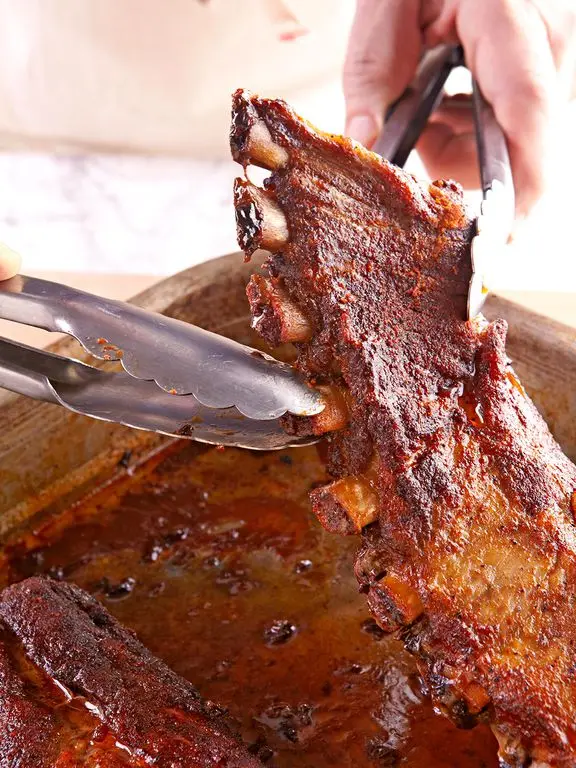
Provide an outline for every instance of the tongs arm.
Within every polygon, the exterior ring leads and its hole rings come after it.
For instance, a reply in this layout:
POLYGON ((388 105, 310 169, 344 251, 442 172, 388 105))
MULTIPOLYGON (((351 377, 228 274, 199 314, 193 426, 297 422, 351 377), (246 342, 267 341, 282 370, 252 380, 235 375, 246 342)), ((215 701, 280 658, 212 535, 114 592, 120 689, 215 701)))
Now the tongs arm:
POLYGON ((154 382, 166 392, 178 395, 192 394, 203 405, 213 408, 235 407, 248 418, 259 420, 276 419, 288 411, 297 415, 312 415, 320 412, 325 405, 318 392, 306 385, 305 381, 292 367, 236 342, 193 325, 121 302, 106 299, 56 283, 21 275, 0 283, 0 318, 74 336, 89 353, 102 360, 120 360, 127 373, 136 378, 154 382))
POLYGON ((514 205, 514 189, 509 152, 505 136, 497 121, 493 110, 484 97, 477 83, 474 79, 472 95, 480 176, 483 196, 485 198, 488 191, 497 182, 505 187, 511 197, 508 201, 508 205, 514 205))
POLYGON ((471 257, 472 273, 468 291, 467 312, 468 319, 472 319, 480 313, 488 294, 488 290, 485 284, 485 276, 494 257, 508 241, 513 227, 515 215, 515 192, 509 153, 506 139, 492 108, 485 99, 477 82, 473 80, 473 102, 482 196, 479 215, 476 219, 476 233, 472 241, 471 257))
POLYGON ((0 338, 0 387, 36 400, 60 405, 77 414, 167 435, 189 438, 201 442, 261 450, 274 450, 314 443, 316 438, 297 438, 288 436, 277 420, 249 420, 234 408, 215 409, 202 406, 192 395, 175 397, 158 388, 153 382, 136 379, 125 373, 106 372, 77 361, 0 338))
POLYGON ((60 404, 49 379, 53 376, 57 380, 65 380, 74 365, 82 366, 81 363, 63 358, 0 338, 0 387, 36 400, 60 404))
MULTIPOLYGON (((472 106, 475 124, 482 197, 479 215, 476 219, 476 233, 473 239, 471 260, 472 272, 468 293, 467 316, 469 320, 479 313, 487 295, 484 280, 487 264, 493 253, 506 243, 513 227, 515 201, 513 180, 507 142, 491 107, 483 96, 477 83, 473 78, 472 106)), ((422 58, 414 81, 387 112, 384 128, 373 149, 395 165, 403 166, 421 134, 431 114, 442 99, 444 86, 453 68, 465 65, 462 48, 444 45, 427 52, 422 58)))
POLYGON ((461 49, 450 46, 440 46, 426 52, 421 60, 414 80, 398 99, 388 108, 385 119, 385 128, 374 144, 373 150, 395 165, 403 167, 416 144, 430 116, 442 99, 444 86, 453 68, 460 63, 462 58, 461 49))

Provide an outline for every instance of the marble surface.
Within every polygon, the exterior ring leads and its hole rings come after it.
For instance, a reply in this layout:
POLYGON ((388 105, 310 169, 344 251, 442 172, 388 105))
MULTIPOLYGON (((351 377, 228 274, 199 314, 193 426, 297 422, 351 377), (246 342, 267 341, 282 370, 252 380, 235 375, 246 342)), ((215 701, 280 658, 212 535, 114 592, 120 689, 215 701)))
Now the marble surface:
POLYGON ((89 273, 129 273, 167 275, 235 249, 235 227, 232 206, 232 181, 238 171, 232 162, 180 160, 123 156, 96 156, 72 157, 22 153, 0 155, 0 238, 24 255, 24 271, 47 270, 89 273))
MULTIPOLYGON (((23 254, 25 273, 39 270, 96 273, 167 275, 236 249, 235 226, 232 208, 232 181, 239 169, 230 161, 212 161, 111 155, 63 156, 28 153, 0 154, 0 239, 23 254)), ((576 248, 573 231, 574 179, 576 175, 576 160, 571 153, 556 169, 557 180, 531 219, 518 234, 516 241, 498 260, 490 277, 490 286, 496 290, 519 290, 576 291, 576 248)), ((472 205, 477 205, 477 194, 468 196, 472 205)), ((412 162, 412 169, 418 171, 417 163, 412 162)))

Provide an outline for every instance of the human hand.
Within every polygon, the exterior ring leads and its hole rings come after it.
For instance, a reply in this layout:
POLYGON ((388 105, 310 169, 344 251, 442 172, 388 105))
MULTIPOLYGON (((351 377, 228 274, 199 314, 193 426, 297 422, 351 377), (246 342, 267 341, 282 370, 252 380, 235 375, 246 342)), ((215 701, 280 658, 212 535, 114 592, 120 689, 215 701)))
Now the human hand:
POLYGON ((0 242, 0 281, 8 279, 17 274, 20 268, 21 260, 19 254, 18 254, 7 246, 0 242))
MULTIPOLYGON (((358 0, 356 14, 350 38, 344 76, 344 89, 347 111, 347 133, 369 147, 380 132, 386 107, 402 93, 414 76, 423 47, 459 42, 463 46, 467 63, 486 98, 491 104, 507 139, 515 184, 517 217, 526 217, 544 189, 551 128, 557 106, 576 94, 576 2, 572 0, 399 0, 358 0)), ((453 177, 467 187, 478 187, 478 176, 475 137, 471 111, 462 108, 466 98, 462 96, 446 100, 432 117, 416 148, 432 178, 453 177)))

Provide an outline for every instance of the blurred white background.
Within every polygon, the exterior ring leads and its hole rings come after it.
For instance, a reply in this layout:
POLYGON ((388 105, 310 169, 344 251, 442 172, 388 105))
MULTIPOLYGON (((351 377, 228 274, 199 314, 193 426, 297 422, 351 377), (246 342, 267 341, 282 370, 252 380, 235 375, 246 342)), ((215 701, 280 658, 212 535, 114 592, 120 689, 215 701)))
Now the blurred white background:
MULTIPOLYGON (((353 6, 352 0, 330 0, 279 2, 275 0, 170 0, 82 0, 0 0, 3 22, 0 33, 0 238, 24 255, 24 270, 162 276, 237 249, 230 187, 238 170, 226 155, 230 94, 238 86, 290 100, 297 110, 321 128, 339 133, 344 126, 340 73, 353 6)), ((576 166, 576 110, 570 107, 558 122, 549 192, 490 278, 493 289, 576 291, 576 248, 573 237, 576 166)), ((411 170, 422 173, 416 158, 411 170)))

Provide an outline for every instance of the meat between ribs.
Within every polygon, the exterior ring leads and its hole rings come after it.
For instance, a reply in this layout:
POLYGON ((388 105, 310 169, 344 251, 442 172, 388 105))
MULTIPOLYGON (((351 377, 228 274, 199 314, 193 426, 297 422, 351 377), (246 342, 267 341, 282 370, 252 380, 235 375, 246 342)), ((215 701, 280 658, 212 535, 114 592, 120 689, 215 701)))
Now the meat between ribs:
POLYGON ((91 768, 115 768, 119 766, 157 766, 161 768, 256 768, 260 763, 247 752, 230 729, 218 707, 202 701, 196 689, 147 651, 131 632, 125 629, 89 595, 74 586, 36 577, 5 589, 0 598, 0 768, 65 768, 82 765, 91 768))
POLYGON ((254 326, 271 345, 296 342, 299 368, 324 391, 328 407, 319 417, 284 419, 288 431, 329 434, 323 448, 334 482, 311 492, 312 505, 320 521, 332 532, 362 534, 355 566, 360 586, 379 625, 400 635, 417 658, 436 704, 465 727, 481 720, 491 723, 498 738, 502 760, 513 766, 576 766, 576 541, 574 523, 576 469, 561 451, 512 370, 505 351, 506 323, 465 320, 473 225, 454 182, 421 183, 349 140, 321 133, 294 114, 286 104, 239 91, 234 96, 231 147, 234 158, 245 167, 253 162, 273 172, 260 189, 244 178, 236 181, 235 198, 239 243, 249 257, 256 248, 269 249, 268 276, 255 275, 247 286, 254 326))

